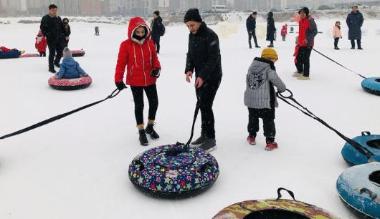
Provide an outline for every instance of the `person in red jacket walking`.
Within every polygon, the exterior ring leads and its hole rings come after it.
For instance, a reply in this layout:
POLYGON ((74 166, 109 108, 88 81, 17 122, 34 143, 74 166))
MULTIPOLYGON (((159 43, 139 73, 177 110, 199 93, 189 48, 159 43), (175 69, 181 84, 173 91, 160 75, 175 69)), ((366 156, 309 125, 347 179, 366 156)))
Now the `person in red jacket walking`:
POLYGON ((282 26, 281 31, 282 40, 285 41, 286 39, 287 33, 288 35, 288 31, 287 28, 288 30, 288 25, 286 24, 282 26))
POLYGON ((135 114, 137 125, 139 132, 139 138, 140 144, 144 146, 148 145, 148 140, 145 134, 149 134, 152 139, 158 139, 159 136, 153 127, 158 106, 158 98, 156 86, 156 81, 160 74, 161 67, 158 59, 154 42, 150 39, 150 29, 143 19, 139 17, 135 17, 130 20, 128 30, 128 39, 122 42, 120 46, 117 63, 115 74, 115 83, 119 91, 127 87, 123 81, 126 67, 127 69, 126 80, 126 84, 131 87, 135 105, 135 114), (148 99, 149 105, 149 110, 148 123, 146 129, 144 129, 144 120, 143 115, 144 103, 143 96, 144 90, 148 99))
POLYGON ((37 35, 36 38, 35 44, 35 48, 36 48, 40 55, 40 57, 46 57, 46 53, 47 43, 46 37, 43 34, 41 30, 40 30, 37 35))
POLYGON ((314 20, 309 14, 309 10, 306 6, 299 11, 300 16, 299 27, 299 34, 296 47, 296 62, 297 72, 295 72, 294 76, 301 80, 309 80, 310 68, 310 57, 314 44, 314 39, 318 32, 316 24, 314 20))

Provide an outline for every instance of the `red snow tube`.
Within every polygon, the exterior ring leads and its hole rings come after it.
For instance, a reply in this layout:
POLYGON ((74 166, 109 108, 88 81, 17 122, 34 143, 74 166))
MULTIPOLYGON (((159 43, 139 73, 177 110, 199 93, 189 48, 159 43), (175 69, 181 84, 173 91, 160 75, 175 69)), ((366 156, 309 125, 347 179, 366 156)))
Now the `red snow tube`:
POLYGON ((75 57, 81 57, 85 55, 85 51, 82 49, 80 50, 72 50, 71 53, 72 51, 72 56, 75 57))
POLYGON ((89 76, 72 79, 58 79, 54 76, 53 76, 48 80, 48 84, 53 88, 59 90, 74 90, 83 89, 89 87, 92 82, 92 78, 89 76))

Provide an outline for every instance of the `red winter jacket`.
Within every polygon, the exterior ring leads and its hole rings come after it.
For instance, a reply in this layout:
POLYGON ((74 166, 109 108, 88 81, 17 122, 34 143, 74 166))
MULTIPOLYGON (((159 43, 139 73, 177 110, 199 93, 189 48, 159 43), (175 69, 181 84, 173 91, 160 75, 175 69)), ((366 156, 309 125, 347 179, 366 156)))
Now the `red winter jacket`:
POLYGON ((297 45, 300 47, 311 47, 311 49, 314 45, 314 38, 317 34, 318 33, 317 26, 313 18, 309 16, 299 21, 299 32, 298 41, 297 45), (307 43, 306 41, 307 39, 307 43))
POLYGON ((282 26, 281 33, 282 36, 286 36, 288 32, 287 31, 287 25, 283 25, 285 26, 282 26))
POLYGON ((301 47, 306 47, 307 45, 308 44, 304 41, 307 40, 307 31, 309 28, 310 24, 308 19, 307 17, 305 18, 300 20, 299 23, 299 28, 298 45, 301 47))
POLYGON ((128 29, 128 39, 122 42, 120 46, 116 68, 115 75, 115 82, 119 82, 123 80, 126 66, 127 69, 126 83, 131 86, 148 86, 152 85, 156 83, 156 78, 151 76, 152 70, 161 68, 160 63, 158 59, 155 46, 153 42, 150 38, 150 30, 143 19, 139 17, 131 18, 128 29), (145 27, 148 31, 145 39, 140 42, 132 37, 134 30, 141 26, 145 27))
POLYGON ((47 40, 45 36, 41 35, 37 35, 35 44, 35 48, 39 51, 37 52, 46 52, 47 42, 47 40))
POLYGON ((0 51, 4 52, 8 52, 12 49, 6 48, 8 47, 1 46, 0 49, 0 51))

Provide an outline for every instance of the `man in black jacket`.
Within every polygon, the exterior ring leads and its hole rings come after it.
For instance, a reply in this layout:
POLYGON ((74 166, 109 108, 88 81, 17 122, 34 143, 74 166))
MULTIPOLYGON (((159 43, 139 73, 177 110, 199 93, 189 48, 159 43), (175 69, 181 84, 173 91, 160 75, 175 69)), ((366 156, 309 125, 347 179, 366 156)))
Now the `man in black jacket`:
POLYGON ((255 11, 254 13, 253 11, 247 19, 246 22, 246 26, 248 34, 249 49, 250 48, 251 50, 252 46, 251 41, 252 37, 253 37, 255 45, 256 48, 260 48, 260 47, 257 42, 256 31, 256 22, 257 12, 255 11))
POLYGON ((49 49, 49 71, 52 73, 56 73, 54 66, 60 67, 60 59, 62 58, 62 54, 63 50, 65 37, 63 23, 61 19, 57 14, 57 6, 53 4, 49 6, 49 14, 43 17, 41 23, 40 28, 43 33, 47 38, 48 45, 49 49))
POLYGON ((160 50, 160 37, 163 36, 165 29, 165 28, 162 22, 162 18, 160 17, 160 13, 159 11, 155 11, 153 14, 153 20, 151 26, 152 31, 151 32, 152 39, 154 42, 156 46, 156 50, 158 54, 160 50))
POLYGON ((212 108, 213 102, 220 84, 222 77, 221 54, 220 56, 219 40, 217 34, 206 26, 199 13, 198 9, 189 9, 185 15, 184 20, 190 32, 185 73, 187 82, 191 82, 194 70, 196 74, 196 82, 195 80, 196 93, 201 113, 202 121, 202 129, 201 136, 191 144, 196 145, 207 151, 214 149, 216 145, 214 123, 214 116, 212 108))

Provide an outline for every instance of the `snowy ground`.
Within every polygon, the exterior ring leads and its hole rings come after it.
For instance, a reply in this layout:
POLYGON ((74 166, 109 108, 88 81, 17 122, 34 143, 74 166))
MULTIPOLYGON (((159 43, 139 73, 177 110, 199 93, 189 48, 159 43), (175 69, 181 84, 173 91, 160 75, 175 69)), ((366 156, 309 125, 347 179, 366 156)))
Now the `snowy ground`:
MULTIPOLYGON (((275 198, 277 187, 285 187, 294 191, 298 199, 324 208, 344 219, 355 218, 339 199, 335 187, 336 179, 347 167, 340 154, 344 142, 332 132, 281 102, 277 112, 277 140, 281 149, 273 152, 264 151, 264 139, 260 132, 257 146, 246 145, 247 111, 243 104, 246 72, 253 58, 259 54, 260 50, 248 50, 244 24, 224 23, 211 27, 220 33, 224 78, 215 102, 216 126, 218 148, 213 154, 219 161, 221 174, 217 182, 209 191, 194 198, 178 201, 158 200, 144 195, 135 189, 129 181, 127 172, 130 161, 147 148, 139 147, 133 112, 132 94, 128 89, 115 99, 42 128, 1 142, 0 149, 0 218, 77 219, 156 218, 210 218, 223 208, 233 203, 244 200, 275 198)), ((126 38, 126 26, 100 24, 101 37, 93 36, 94 24, 72 23, 71 49, 85 48, 86 57, 76 58, 95 81, 89 89, 72 92, 55 91, 48 87, 47 59, 41 58, 31 58, 8 60, 0 60, 0 109, 0 135, 13 131, 49 117, 102 98, 109 94, 114 88, 113 77, 119 43, 126 38)), ((364 130, 380 133, 378 110, 380 106, 379 97, 365 93, 360 86, 361 79, 315 53, 312 54, 311 81, 298 81, 291 76, 294 71, 293 60, 294 35, 290 35, 287 42, 275 42, 280 58, 277 64, 278 72, 297 99, 348 136, 354 137, 364 130)), ((157 128, 162 138, 149 147, 188 140, 195 100, 193 86, 185 82, 183 74, 188 35, 185 25, 169 26, 162 42, 162 53, 160 57, 163 68, 158 84, 160 104, 157 120, 157 128)), ((334 51, 330 34, 334 20, 319 20, 318 25, 323 33, 316 38, 316 48, 365 75, 372 76, 380 75, 377 55, 380 48, 378 42, 380 21, 366 21, 364 27, 363 51, 352 51, 346 36, 340 43, 341 51, 334 51)), ((12 24, 0 26, 0 44, 24 49, 28 52, 34 52, 34 38, 39 25, 12 24)), ((263 47, 265 23, 258 23, 259 44, 263 47)))

